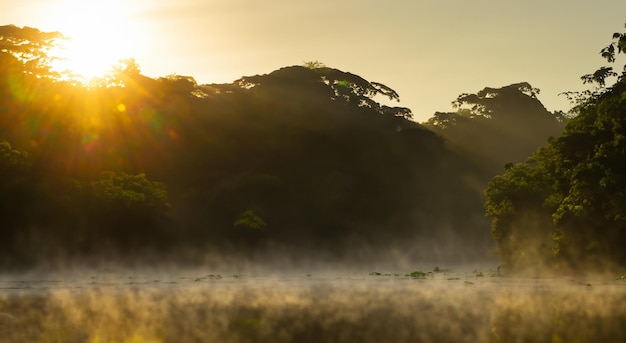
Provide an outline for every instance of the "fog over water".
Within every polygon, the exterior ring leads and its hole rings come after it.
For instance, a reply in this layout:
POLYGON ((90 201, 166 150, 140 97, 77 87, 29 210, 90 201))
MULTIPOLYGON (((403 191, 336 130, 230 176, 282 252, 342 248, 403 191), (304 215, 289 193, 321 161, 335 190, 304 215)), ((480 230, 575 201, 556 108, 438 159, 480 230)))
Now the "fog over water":
POLYGON ((209 270, 205 268, 156 270, 107 267, 59 272, 0 275, 0 342, 602 342, 616 342, 626 340, 626 309, 623 305, 626 298, 626 283, 613 277, 524 277, 502 276, 495 267, 482 266, 447 269, 442 266, 408 270, 337 270, 317 268, 274 272, 261 268, 242 270, 209 270))

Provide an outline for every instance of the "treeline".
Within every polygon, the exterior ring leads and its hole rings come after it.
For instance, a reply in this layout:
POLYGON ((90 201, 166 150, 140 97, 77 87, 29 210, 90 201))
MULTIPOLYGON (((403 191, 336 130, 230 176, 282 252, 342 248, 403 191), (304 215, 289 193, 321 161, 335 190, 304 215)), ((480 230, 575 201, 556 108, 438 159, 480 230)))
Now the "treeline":
POLYGON ((320 252, 338 258, 373 257, 394 251, 408 258, 480 258, 492 253, 488 219, 484 217, 484 186, 507 163, 519 163, 550 136, 559 136, 565 120, 562 113, 549 113, 536 98, 537 90, 525 82, 459 96, 455 113, 438 113, 423 126, 413 121, 410 109, 383 105, 373 99, 380 95, 398 101, 398 94, 387 86, 317 63, 283 68, 264 75, 244 77, 229 84, 197 84, 192 77, 175 75, 157 78, 145 77, 133 60, 122 61, 111 73, 87 86, 51 69, 46 50, 62 35, 2 25, 0 37, 0 175, 3 181, 0 191, 1 241, 4 265, 18 265, 52 257, 67 258, 116 253, 126 256, 150 251, 165 254, 183 251, 252 253, 265 250, 295 252, 305 256, 320 252))

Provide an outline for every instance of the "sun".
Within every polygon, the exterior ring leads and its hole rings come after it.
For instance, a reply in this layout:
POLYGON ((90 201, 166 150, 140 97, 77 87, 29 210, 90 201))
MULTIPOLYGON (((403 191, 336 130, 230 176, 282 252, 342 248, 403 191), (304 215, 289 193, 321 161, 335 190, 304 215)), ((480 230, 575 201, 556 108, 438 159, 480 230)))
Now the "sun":
POLYGON ((60 54, 61 60, 58 61, 59 69, 70 73, 73 77, 77 77, 81 79, 88 80, 99 77, 107 73, 115 63, 118 60, 123 57, 115 50, 109 50, 112 48, 99 45, 102 41, 95 38, 77 37, 71 37, 69 41, 61 45, 60 54))
POLYGON ((132 57, 136 51, 137 33, 133 26, 133 22, 129 16, 129 8, 122 3, 108 2, 101 3, 75 0, 77 1, 67 2, 66 9, 62 15, 63 20, 59 22, 60 30, 68 39, 60 43, 55 54, 60 58, 54 64, 55 69, 84 82, 88 82, 107 73, 119 60, 132 57))

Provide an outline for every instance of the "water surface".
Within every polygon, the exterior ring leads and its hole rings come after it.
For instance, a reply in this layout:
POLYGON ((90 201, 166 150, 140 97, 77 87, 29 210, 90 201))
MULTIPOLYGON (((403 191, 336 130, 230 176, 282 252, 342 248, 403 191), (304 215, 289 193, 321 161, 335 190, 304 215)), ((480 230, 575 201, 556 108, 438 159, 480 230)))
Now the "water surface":
POLYGON ((501 277, 495 271, 459 270, 425 271, 411 275, 411 271, 336 272, 326 271, 275 273, 244 273, 196 269, 159 271, 112 270, 88 270, 42 274, 5 275, 0 277, 0 342, 373 342, 609 342, 626 341, 626 282, 608 277, 589 278, 501 277))

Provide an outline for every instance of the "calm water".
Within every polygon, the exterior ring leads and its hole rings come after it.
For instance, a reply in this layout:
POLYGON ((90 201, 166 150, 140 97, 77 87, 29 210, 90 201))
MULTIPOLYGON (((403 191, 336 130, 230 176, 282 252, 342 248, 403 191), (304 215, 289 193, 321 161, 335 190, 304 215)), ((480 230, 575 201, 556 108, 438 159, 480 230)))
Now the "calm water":
POLYGON ((488 270, 457 270, 429 272, 418 278, 407 276, 407 272, 333 272, 245 273, 203 270, 127 271, 107 270, 0 276, 0 343, 13 342, 611 342, 626 341, 626 282, 609 277, 587 278, 539 278, 501 277, 488 270))

